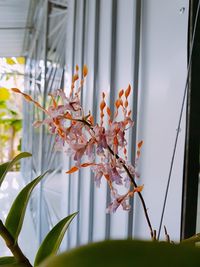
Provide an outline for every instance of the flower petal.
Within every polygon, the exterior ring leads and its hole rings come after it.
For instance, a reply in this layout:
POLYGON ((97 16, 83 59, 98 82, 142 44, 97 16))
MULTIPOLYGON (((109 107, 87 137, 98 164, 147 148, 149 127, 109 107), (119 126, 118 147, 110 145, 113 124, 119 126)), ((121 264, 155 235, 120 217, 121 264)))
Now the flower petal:
POLYGON ((70 170, 65 173, 70 174, 75 172, 79 170, 79 168, 75 166, 73 166, 70 170))

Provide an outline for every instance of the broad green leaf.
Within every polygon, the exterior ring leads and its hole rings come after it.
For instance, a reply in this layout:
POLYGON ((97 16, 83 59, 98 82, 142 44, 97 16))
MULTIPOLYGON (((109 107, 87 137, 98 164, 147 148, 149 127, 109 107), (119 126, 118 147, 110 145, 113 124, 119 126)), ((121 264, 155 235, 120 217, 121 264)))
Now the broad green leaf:
POLYGON ((8 256, 6 257, 0 257, 0 266, 3 265, 8 264, 12 264, 16 263, 16 261, 14 257, 8 256))
POLYGON ((102 267, 120 267, 124 266, 139 267, 195 267, 200 266, 200 253, 199 249, 191 246, 170 244, 166 242, 150 242, 130 240, 111 240, 109 241, 99 242, 80 247, 61 254, 57 256, 50 257, 39 265, 39 267, 102 267))
POLYGON ((48 234, 42 243, 38 251, 35 259, 34 266, 38 266, 41 262, 51 255, 55 255, 57 252, 61 243, 65 233, 74 217, 77 215, 77 212, 76 212, 63 219, 55 226, 53 228, 48 234))
POLYGON ((32 156, 31 155, 31 154, 27 152, 23 152, 18 155, 11 161, 4 163, 1 165, 0 166, 0 187, 8 171, 11 170, 15 163, 16 164, 20 159, 24 158, 32 156))
POLYGON ((15 241, 17 241, 19 234, 21 230, 25 214, 26 209, 32 192, 35 187, 42 179, 46 174, 48 171, 44 173, 45 174, 39 176, 32 181, 26 186, 22 189, 22 190, 18 195, 14 201, 8 215, 6 219, 5 225, 8 230, 13 237, 15 241))

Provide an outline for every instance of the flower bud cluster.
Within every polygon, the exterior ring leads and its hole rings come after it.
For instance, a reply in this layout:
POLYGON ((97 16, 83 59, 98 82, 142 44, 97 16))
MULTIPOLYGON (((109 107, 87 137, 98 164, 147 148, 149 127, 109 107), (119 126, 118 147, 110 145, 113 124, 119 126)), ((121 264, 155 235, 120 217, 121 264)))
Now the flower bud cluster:
MULTIPOLYGON (((88 72, 87 65, 83 66, 82 78, 79 83, 79 69, 76 65, 76 71, 73 76, 69 96, 66 96, 65 92, 61 89, 56 90, 53 94, 49 94, 52 100, 48 108, 44 108, 30 96, 22 92, 16 88, 11 89, 15 92, 22 94, 26 100, 33 103, 46 114, 46 118, 42 121, 35 121, 33 126, 38 127, 42 125, 47 125, 50 133, 55 135, 56 145, 57 149, 67 148, 68 153, 73 157, 75 164, 67 173, 70 174, 75 172, 82 168, 90 166, 94 174, 95 183, 99 188, 102 178, 106 179, 111 191, 111 196, 112 200, 107 209, 108 212, 115 212, 120 205, 125 210, 130 210, 129 199, 136 192, 141 192, 143 186, 136 186, 133 182, 138 175, 134 166, 127 159, 127 148, 126 131, 134 125, 131 116, 131 111, 129 108, 129 98, 131 91, 130 84, 126 90, 120 90, 115 105, 114 115, 109 107, 107 106, 105 93, 102 93, 102 100, 100 104, 100 123, 94 123, 94 117, 90 114, 84 114, 84 110, 81 104, 80 97, 81 90, 88 72), (123 185, 125 193, 121 194, 118 192, 123 185)), ((142 140, 138 145, 136 155, 137 155, 136 162, 139 157, 142 145, 142 140)))

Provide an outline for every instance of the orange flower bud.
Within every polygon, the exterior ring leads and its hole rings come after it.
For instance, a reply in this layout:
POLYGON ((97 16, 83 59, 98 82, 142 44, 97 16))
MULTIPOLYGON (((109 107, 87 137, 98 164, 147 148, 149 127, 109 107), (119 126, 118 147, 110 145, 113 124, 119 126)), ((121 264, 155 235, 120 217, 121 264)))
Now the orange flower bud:
POLYGON ((141 150, 141 148, 143 144, 143 140, 139 142, 137 146, 139 150, 140 148, 141 150))
POLYGON ((21 93, 21 91, 17 88, 11 88, 12 91, 17 93, 21 93))
POLYGON ((110 118, 111 116, 111 111, 109 107, 107 107, 107 113, 110 118))
POLYGON ((73 84, 76 80, 80 79, 79 78, 78 74, 75 74, 72 79, 73 84))
POLYGON ((124 90, 122 90, 124 89, 120 90, 119 94, 119 98, 121 98, 124 93, 124 90))
POLYGON ((73 166, 70 170, 65 173, 70 174, 75 172, 79 170, 79 168, 75 166, 73 166))
POLYGON ((83 76, 86 77, 88 73, 88 68, 85 64, 83 67, 83 76))
POLYGON ((94 125, 94 118, 91 114, 90 117, 88 119, 91 124, 94 125))
POLYGON ((127 99, 131 91, 131 88, 130 83, 129 85, 125 92, 125 96, 127 99))
POLYGON ((80 165, 82 166, 80 167, 86 167, 91 166, 96 164, 94 163, 84 163, 80 165))
POLYGON ((134 188, 134 192, 141 192, 143 190, 144 186, 144 185, 140 186, 136 186, 138 187, 134 188))
POLYGON ((121 103, 120 99, 117 99, 115 103, 116 108, 118 109, 120 107, 121 103))
POLYGON ((28 101, 33 101, 31 97, 29 95, 25 94, 23 94, 24 98, 28 101))
POLYGON ((100 109, 101 111, 105 108, 106 104, 104 100, 100 103, 100 109))
POLYGON ((125 108, 129 107, 128 106, 128 101, 126 99, 125 104, 125 108))

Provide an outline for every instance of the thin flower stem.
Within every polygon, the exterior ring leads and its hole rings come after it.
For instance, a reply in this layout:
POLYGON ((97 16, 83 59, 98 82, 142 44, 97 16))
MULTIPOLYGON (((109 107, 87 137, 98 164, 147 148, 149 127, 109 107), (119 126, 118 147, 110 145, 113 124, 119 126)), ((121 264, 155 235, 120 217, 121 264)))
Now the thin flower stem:
MULTIPOLYGON (((154 232, 151 224, 150 219, 148 214, 146 205, 143 197, 141 193, 142 192, 137 192, 142 204, 146 220, 147 220, 147 223, 150 230, 150 234, 152 239, 155 240, 154 232)), ((122 163, 123 167, 128 175, 135 188, 137 187, 137 184, 129 171, 127 167, 124 163, 122 163)), ((114 154, 114 153, 110 147, 109 145, 108 148, 108 149, 110 153, 118 159, 119 159, 119 158, 118 154, 114 154)))
POLYGON ((2 221, 0 219, 0 234, 4 240, 6 244, 6 245, 12 253, 15 258, 17 262, 23 264, 23 266, 29 267, 33 267, 32 266, 29 261, 23 253, 20 248, 17 242, 15 242, 14 238, 12 236, 4 225, 2 221))
MULTIPOLYGON (((147 207, 146 206, 145 201, 141 193, 142 192, 137 192, 140 199, 140 201, 141 201, 145 216, 150 232, 150 233, 152 240, 156 240, 156 234, 153 230, 149 216, 147 211, 147 207)), ((135 188, 138 187, 137 184, 134 179, 127 167, 123 162, 122 165, 129 177, 132 183, 135 188)), ((120 158, 118 154, 115 154, 109 145, 107 147, 110 153, 118 159, 120 158)), ((93 129, 90 123, 89 124, 86 120, 82 120, 83 123, 86 124, 93 132, 93 129)))

